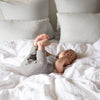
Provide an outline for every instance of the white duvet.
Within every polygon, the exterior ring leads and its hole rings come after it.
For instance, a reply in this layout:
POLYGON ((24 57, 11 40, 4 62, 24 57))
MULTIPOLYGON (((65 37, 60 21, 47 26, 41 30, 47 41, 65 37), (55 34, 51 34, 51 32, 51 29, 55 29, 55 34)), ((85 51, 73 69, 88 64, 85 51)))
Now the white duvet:
POLYGON ((78 59, 71 65, 65 70, 64 74, 60 74, 52 73, 48 75, 44 74, 35 75, 28 77, 23 76, 19 74, 16 70, 21 63, 24 59, 29 53, 31 49, 33 42, 33 40, 16 40, 14 41, 10 41, 0 42, 0 100, 100 100, 100 40, 99 40, 92 44, 77 43, 73 43, 67 42, 68 43, 58 44, 56 41, 52 41, 52 44, 45 49, 49 51, 49 52, 55 55, 61 51, 67 49, 71 48, 71 49, 75 50, 78 56, 78 59))

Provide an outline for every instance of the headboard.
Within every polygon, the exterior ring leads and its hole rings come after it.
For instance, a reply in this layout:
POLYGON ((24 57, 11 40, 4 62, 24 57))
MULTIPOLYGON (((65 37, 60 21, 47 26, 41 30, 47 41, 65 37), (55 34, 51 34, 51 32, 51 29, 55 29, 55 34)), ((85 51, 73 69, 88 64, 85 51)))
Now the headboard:
POLYGON ((50 0, 50 16, 49 14, 50 18, 50 21, 54 29, 55 32, 56 30, 56 25, 57 21, 56 12, 56 8, 54 0, 50 0))

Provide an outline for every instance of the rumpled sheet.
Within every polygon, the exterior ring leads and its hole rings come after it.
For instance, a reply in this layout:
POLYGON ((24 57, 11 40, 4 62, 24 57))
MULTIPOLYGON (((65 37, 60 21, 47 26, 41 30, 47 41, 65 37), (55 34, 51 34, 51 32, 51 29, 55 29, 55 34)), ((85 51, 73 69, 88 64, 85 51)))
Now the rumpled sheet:
POLYGON ((13 40, 11 41, 0 41, 0 100, 100 100, 100 40, 99 40, 92 44, 78 43, 73 43, 69 42, 63 43, 61 44, 56 41, 52 41, 52 43, 50 46, 46 47, 46 50, 54 55, 57 55, 60 51, 68 49, 72 49, 75 50, 78 56, 77 60, 72 64, 68 66, 68 67, 63 74, 52 73, 47 75, 48 74, 31 75, 33 76, 27 77, 20 75, 16 69, 17 68, 19 67, 21 63, 29 53, 33 44, 33 40, 13 40))

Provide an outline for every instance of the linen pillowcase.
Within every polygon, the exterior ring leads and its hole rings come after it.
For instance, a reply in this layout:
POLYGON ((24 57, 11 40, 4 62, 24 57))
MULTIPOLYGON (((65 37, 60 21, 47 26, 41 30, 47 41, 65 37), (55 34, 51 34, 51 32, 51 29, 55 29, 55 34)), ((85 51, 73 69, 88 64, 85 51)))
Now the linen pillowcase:
MULTIPOLYGON (((55 0, 55 2, 58 14, 59 13, 93 13, 100 12, 99 6, 99 2, 100 0, 55 0)), ((58 33, 56 37, 57 39, 58 41, 60 37, 60 30, 59 21, 57 17, 57 29, 58 33)))
POLYGON ((58 12, 61 13, 67 13, 65 12, 70 13, 95 13, 99 11, 99 0, 55 0, 56 5, 57 9, 58 12))
POLYGON ((48 19, 43 19, 45 20, 31 21, 25 21, 25 20, 23 21, 19 20, 21 21, 17 20, 16 21, 14 20, 1 20, 0 23, 0 40, 8 40, 23 39, 35 39, 38 34, 43 33, 47 33, 51 38, 52 40, 53 36, 53 31, 51 25, 52 24, 50 24, 48 19))
POLYGON ((0 20, 4 19, 3 18, 3 16, 0 8, 0 20))
POLYGON ((67 14, 58 13, 57 15, 58 17, 61 29, 61 36, 60 41, 61 43, 66 41, 75 42, 88 42, 92 43, 99 39, 100 37, 100 14, 86 13, 75 14, 71 14, 65 13, 67 14))
POLYGON ((4 19, 8 19, 13 20, 11 19, 16 20, 14 19, 21 20, 38 20, 48 18, 49 14, 49 0, 25 0, 17 1, 9 0, 5 1, 4 0, 0 1, 0 7, 2 11, 4 18, 4 19))

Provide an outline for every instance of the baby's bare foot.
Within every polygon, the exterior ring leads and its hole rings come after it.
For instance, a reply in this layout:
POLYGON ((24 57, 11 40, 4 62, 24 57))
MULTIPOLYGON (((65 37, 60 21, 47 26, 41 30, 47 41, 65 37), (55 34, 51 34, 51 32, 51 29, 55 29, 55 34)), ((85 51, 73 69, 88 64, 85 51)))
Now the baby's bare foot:
POLYGON ((50 37, 46 34, 41 34, 37 36, 34 43, 34 46, 37 46, 38 41, 44 40, 45 39, 49 39, 50 37))
POLYGON ((37 45, 40 46, 38 45, 47 46, 51 44, 51 42, 47 39, 43 39, 45 40, 38 41, 37 45))

